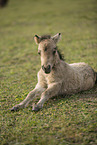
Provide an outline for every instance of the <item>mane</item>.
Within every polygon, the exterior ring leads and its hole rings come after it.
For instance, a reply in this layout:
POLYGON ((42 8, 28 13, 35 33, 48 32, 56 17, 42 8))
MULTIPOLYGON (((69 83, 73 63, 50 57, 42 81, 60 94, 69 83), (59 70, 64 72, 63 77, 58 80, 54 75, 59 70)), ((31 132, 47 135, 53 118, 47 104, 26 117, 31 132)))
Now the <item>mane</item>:
POLYGON ((64 61, 65 59, 64 60, 64 55, 62 54, 60 50, 57 49, 57 46, 56 48, 60 59, 64 61))
POLYGON ((41 41, 46 39, 50 39, 52 37, 49 35, 45 35, 41 36, 40 40, 41 38, 41 41))
POLYGON ((57 51, 59 55, 59 58, 64 61, 64 57, 62 53, 58 50, 57 51))

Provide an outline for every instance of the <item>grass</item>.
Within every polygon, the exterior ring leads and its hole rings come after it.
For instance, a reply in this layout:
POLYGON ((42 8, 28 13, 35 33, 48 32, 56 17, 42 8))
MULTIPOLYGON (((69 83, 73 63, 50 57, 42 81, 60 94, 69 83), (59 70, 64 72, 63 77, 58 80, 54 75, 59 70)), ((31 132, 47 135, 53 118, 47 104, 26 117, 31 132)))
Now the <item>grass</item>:
MULTIPOLYGON (((29 107, 14 113, 9 111, 12 106, 22 101, 26 96, 28 92, 32 90, 37 82, 37 78, 36 75, 40 67, 40 59, 37 53, 37 47, 33 39, 34 35, 50 34, 54 35, 59 32, 63 33, 62 34, 62 38, 58 45, 65 57, 66 62, 70 63, 83 61, 91 65, 97 72, 97 8, 97 4, 96 0, 67 0, 58 0, 54 1, 50 0, 41 0, 41 2, 38 0, 10 0, 7 7, 0 9, 0 103, 0 115, 1 113, 0 122, 0 141, 1 145, 33 145, 37 144, 42 145, 71 145, 75 144, 86 145, 97 145, 97 85, 95 85, 93 89, 83 92, 69 96, 52 98, 45 104, 43 109, 36 113, 32 112, 30 105, 29 107)), ((38 100, 36 98, 35 102, 38 100)))

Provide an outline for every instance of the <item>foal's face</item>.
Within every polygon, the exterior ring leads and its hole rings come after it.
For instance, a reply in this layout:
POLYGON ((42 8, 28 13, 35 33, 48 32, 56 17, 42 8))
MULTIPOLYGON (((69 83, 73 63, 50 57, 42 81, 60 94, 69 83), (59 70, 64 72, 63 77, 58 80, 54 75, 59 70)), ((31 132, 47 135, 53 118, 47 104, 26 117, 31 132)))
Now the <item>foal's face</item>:
POLYGON ((39 56, 40 54, 41 60, 41 66, 43 70, 46 74, 49 74, 51 71, 55 63, 57 55, 56 44, 60 37, 60 33, 58 33, 58 34, 52 37, 46 36, 47 37, 46 39, 44 35, 44 40, 43 38, 36 35, 35 36, 34 38, 36 43, 39 44, 38 51, 39 56))
POLYGON ((56 45, 52 39, 48 39, 46 40, 42 40, 44 41, 40 42, 38 49, 38 53, 40 54, 41 58, 41 65, 44 72, 48 74, 49 73, 50 73, 53 67, 55 62, 56 50, 56 45))

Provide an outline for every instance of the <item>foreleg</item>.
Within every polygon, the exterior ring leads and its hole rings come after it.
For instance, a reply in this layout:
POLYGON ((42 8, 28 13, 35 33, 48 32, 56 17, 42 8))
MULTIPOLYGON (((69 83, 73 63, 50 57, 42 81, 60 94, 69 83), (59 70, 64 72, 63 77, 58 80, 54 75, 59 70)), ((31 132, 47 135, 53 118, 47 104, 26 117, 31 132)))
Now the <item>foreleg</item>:
POLYGON ((41 85, 36 85, 35 89, 30 92, 29 93, 25 99, 20 103, 16 105, 9 110, 14 111, 16 111, 20 109, 21 108, 25 108, 30 102, 31 101, 36 97, 40 95, 41 95, 41 93, 46 89, 40 86, 41 85))
POLYGON ((49 87, 42 93, 41 98, 37 104, 38 105, 34 105, 32 110, 35 111, 37 111, 42 108, 44 103, 50 98, 59 94, 61 87, 61 83, 51 83, 53 84, 49 85, 49 87))

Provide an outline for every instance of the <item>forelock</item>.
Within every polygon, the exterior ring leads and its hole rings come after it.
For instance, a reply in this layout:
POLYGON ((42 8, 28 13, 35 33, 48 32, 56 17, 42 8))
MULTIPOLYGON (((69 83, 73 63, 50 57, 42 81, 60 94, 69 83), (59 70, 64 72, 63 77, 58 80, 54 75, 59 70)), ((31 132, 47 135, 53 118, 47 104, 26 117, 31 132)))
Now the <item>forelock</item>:
POLYGON ((46 39, 50 39, 52 37, 49 35, 44 35, 40 37, 41 41, 46 39))

